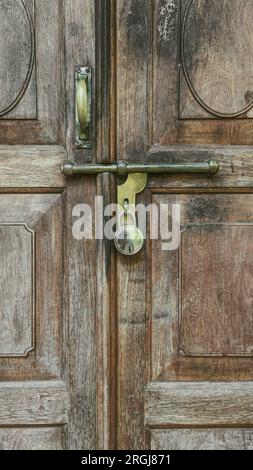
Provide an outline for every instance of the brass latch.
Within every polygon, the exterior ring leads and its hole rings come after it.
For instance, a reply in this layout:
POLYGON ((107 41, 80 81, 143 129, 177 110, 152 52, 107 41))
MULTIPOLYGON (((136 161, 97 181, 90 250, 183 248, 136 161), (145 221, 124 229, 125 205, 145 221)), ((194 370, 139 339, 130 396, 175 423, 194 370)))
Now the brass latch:
POLYGON ((211 176, 216 174, 219 170, 219 163, 215 160, 210 160, 203 163, 171 164, 173 163, 155 163, 145 164, 120 161, 114 163, 102 164, 79 164, 69 161, 63 164, 62 171, 65 176, 88 175, 96 175, 102 173, 112 173, 123 177, 127 176, 126 180, 123 184, 119 184, 117 188, 117 201, 118 205, 117 224, 117 229, 114 241, 117 250, 124 255, 133 255, 139 252, 142 248, 144 244, 144 238, 143 234, 137 225, 135 209, 136 203, 136 195, 145 189, 147 182, 148 174, 206 174, 211 176))
POLYGON ((92 86, 91 84, 92 76, 91 69, 87 67, 77 66, 75 74, 75 84, 76 106, 76 148, 91 148, 91 90, 92 86))
POLYGON ((119 161, 106 164, 79 164, 69 161, 65 162, 62 167, 62 171, 65 176, 88 175, 96 175, 102 173, 112 173, 121 176, 126 176, 131 173, 161 174, 200 174, 215 175, 219 170, 219 163, 215 160, 211 160, 201 163, 186 163, 182 164, 166 163, 130 163, 123 161, 119 161))

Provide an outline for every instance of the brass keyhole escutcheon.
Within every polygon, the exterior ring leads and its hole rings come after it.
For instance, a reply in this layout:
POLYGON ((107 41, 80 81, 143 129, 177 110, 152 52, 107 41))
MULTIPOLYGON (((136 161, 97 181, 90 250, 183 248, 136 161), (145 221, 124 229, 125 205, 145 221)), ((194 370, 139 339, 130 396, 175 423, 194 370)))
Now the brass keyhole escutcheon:
POLYGON ((126 182, 122 185, 118 185, 117 194, 117 199, 119 211, 118 216, 118 227, 115 235, 114 242, 116 249, 122 254, 126 256, 131 256, 136 254, 144 247, 144 236, 141 230, 137 227, 135 211, 136 203, 136 195, 145 189, 148 175, 144 173, 133 173, 128 175, 126 182))

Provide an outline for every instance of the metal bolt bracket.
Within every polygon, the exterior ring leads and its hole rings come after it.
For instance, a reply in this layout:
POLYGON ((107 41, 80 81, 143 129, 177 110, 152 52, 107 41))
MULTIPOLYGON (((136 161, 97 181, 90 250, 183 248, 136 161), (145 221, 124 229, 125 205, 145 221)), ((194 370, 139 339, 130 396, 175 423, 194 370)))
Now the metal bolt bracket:
POLYGON ((169 163, 130 163, 123 161, 119 161, 106 164, 80 164, 70 161, 65 162, 62 167, 62 171, 65 176, 90 175, 96 175, 102 173, 112 173, 122 177, 132 173, 161 174, 206 174, 212 176, 219 172, 219 163, 215 160, 210 160, 202 163, 185 163, 181 164, 169 163))
POLYGON ((142 248, 144 244, 144 237, 141 231, 137 226, 136 221, 136 195, 145 189, 147 182, 148 174, 206 174, 210 176, 215 175, 219 170, 219 163, 215 160, 211 160, 201 163, 171 164, 173 163, 153 163, 145 164, 120 161, 106 164, 79 164, 69 161, 63 164, 62 171, 65 176, 86 175, 96 175, 102 173, 112 173, 122 177, 127 176, 126 180, 123 184, 119 184, 117 188, 117 200, 118 204, 117 225, 118 225, 114 242, 118 251, 124 255, 133 255, 139 252, 142 248), (129 217, 132 219, 129 224, 129 217))

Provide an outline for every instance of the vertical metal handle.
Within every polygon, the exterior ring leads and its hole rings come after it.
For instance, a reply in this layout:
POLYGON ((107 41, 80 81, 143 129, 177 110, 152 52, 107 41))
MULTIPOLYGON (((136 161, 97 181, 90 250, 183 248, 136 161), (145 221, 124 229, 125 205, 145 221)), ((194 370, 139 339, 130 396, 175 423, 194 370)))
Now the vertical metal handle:
POLYGON ((75 94, 76 104, 76 148, 91 148, 91 68, 78 66, 76 69, 75 82, 76 80, 76 90, 75 94))

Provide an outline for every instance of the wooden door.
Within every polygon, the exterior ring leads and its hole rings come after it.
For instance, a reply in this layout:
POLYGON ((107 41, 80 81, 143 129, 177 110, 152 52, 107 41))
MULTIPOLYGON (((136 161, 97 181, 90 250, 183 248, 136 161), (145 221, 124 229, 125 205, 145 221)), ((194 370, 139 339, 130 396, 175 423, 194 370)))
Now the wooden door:
POLYGON ((178 250, 162 251, 161 240, 147 240, 144 251, 131 258, 116 256, 113 290, 117 290, 116 337, 112 368, 117 370, 114 388, 116 399, 116 446, 122 449, 251 449, 253 445, 253 410, 252 406, 253 378, 253 303, 252 298, 253 276, 253 112, 253 81, 252 40, 253 2, 245 0, 118 0, 114 12, 113 60, 114 82, 116 88, 115 155, 130 162, 202 162, 215 157, 220 163, 220 173, 212 178, 197 176, 150 176, 146 193, 139 197, 139 202, 162 204, 181 204, 181 243, 178 250))
MULTIPOLYGON (((96 405, 95 318, 96 308, 95 245, 93 241, 75 244, 72 235, 72 209, 78 203, 93 203, 96 190, 96 181, 90 177, 87 181, 66 181, 61 172, 61 164, 69 157, 75 156, 83 161, 100 158, 101 148, 99 134, 103 119, 99 121, 97 128, 97 156, 94 133, 92 137, 92 149, 76 151, 74 125, 74 75, 77 64, 93 68, 94 78, 101 59, 95 57, 96 30, 101 31, 99 23, 101 2, 90 0, 0 0, 0 236, 0 449, 79 449, 96 447, 96 405)), ((94 92, 93 119, 100 105, 95 106, 94 92)))
POLYGON ((0 320, 0 445, 2 449, 78 449, 107 448, 134 449, 253 448, 252 379, 253 337, 252 333, 253 115, 253 74, 251 57, 253 5, 247 0, 44 0, 0 0, 0 256, 0 320), (147 240, 143 251, 133 257, 126 258, 116 253, 112 243, 106 240, 74 240, 72 234, 72 212, 76 204, 88 204, 93 208, 95 195, 103 195, 105 203, 115 200, 115 180, 107 175, 100 177, 63 178, 60 165, 67 158, 84 163, 124 159, 130 162, 202 162, 215 157, 221 164, 220 174, 212 178, 197 176, 150 176, 147 189, 137 200, 146 203, 181 204, 181 243, 178 251, 161 250, 161 240, 147 240), (93 81, 91 150, 77 150, 75 146, 75 126, 74 73, 76 65, 90 66, 93 71, 93 81))

